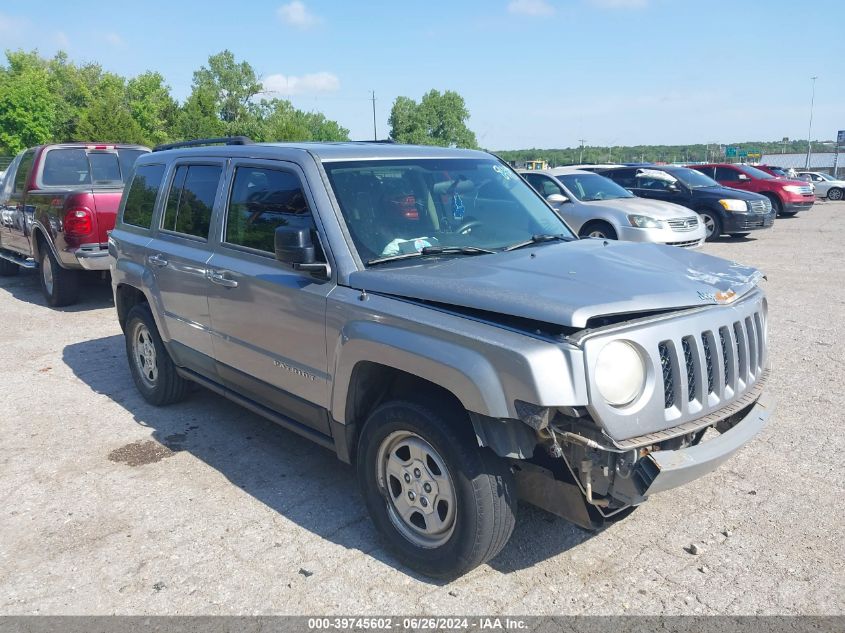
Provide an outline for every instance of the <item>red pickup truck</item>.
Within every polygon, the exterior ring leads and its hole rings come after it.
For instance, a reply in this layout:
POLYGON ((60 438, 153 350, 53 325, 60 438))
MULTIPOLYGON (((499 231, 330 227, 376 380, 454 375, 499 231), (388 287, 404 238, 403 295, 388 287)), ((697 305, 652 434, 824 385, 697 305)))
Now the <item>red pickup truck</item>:
POLYGON ((151 150, 143 146, 88 143, 70 143, 38 146, 21 152, 10 165, 0 186, 0 275, 14 275, 21 268, 40 268, 41 286, 48 304, 55 307, 76 303, 78 295, 78 275, 81 270, 108 271, 110 260, 107 249, 108 233, 113 228, 124 185, 138 156, 151 150))
POLYGON ((765 171, 743 164, 697 164, 688 166, 718 181, 723 186, 761 194, 769 198, 776 213, 781 216, 793 216, 803 210, 808 210, 813 206, 815 199, 813 188, 804 181, 787 179, 775 177, 765 171))

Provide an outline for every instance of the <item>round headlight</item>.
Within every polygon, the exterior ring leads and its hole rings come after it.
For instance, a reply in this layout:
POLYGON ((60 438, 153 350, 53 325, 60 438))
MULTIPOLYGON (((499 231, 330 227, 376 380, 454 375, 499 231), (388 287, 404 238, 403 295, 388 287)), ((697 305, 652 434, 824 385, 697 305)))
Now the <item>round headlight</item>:
POLYGON ((595 383, 601 395, 610 405, 620 407, 631 403, 641 394, 645 385, 646 370, 642 357, 635 347, 628 342, 616 340, 607 344, 598 355, 595 372, 595 383))

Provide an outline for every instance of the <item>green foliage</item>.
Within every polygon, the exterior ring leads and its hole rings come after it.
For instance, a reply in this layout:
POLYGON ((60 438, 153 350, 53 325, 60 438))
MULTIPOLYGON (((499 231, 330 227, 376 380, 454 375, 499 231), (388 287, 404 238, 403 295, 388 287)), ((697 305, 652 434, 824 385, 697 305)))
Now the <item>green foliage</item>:
POLYGON ((458 93, 448 90, 442 93, 436 90, 431 90, 423 96, 419 104, 407 97, 400 96, 394 102, 389 119, 391 130, 390 136, 397 142, 441 146, 454 146, 468 148, 477 148, 476 135, 467 127, 466 122, 470 116, 463 99, 458 93))
POLYGON ((129 79, 105 71, 96 63, 76 65, 62 51, 50 60, 40 57, 37 52, 6 51, 6 66, 0 65, 0 155, 14 154, 35 144, 76 140, 138 143, 150 146, 175 140, 245 134, 257 141, 283 140, 292 141, 336 141, 349 139, 349 131, 320 113, 297 110, 286 100, 256 100, 263 87, 250 63, 237 61, 229 50, 210 56, 207 64, 194 73, 192 92, 182 104, 177 103, 160 73, 149 71, 129 79))
POLYGON ((49 73, 41 64, 33 63, 31 58, 9 55, 9 69, 0 69, 0 148, 11 154, 15 154, 29 146, 40 144, 50 139, 56 118, 56 104, 50 89, 49 73))
MULTIPOLYGON (((591 146, 556 149, 529 149, 496 151, 497 155, 508 161, 545 160, 552 166, 583 163, 672 162, 736 162, 738 158, 725 158, 725 146, 734 146, 747 151, 757 150, 764 154, 789 153, 805 153, 807 149, 807 141, 749 141, 725 144, 659 145, 650 145, 603 147, 591 146)), ((813 152, 831 151, 822 142, 813 141, 813 152)))

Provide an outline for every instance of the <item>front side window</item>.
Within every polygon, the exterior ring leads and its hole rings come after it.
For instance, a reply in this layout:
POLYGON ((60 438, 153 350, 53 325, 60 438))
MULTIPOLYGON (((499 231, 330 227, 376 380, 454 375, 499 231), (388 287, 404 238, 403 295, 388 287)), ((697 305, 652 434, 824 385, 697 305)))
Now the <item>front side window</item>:
POLYGON ((608 200, 635 197, 630 192, 608 178, 595 174, 565 174, 558 177, 571 193, 581 201, 587 202, 592 201, 608 200))
POLYGON ((500 249, 538 235, 551 235, 572 238, 572 233, 548 205, 509 167, 494 159, 480 158, 448 158, 439 159, 361 160, 323 163, 355 247, 363 261, 396 255, 422 253, 428 247, 500 249))
POLYGON ((545 198, 555 194, 564 195, 560 186, 552 179, 546 176, 535 174, 525 174, 526 179, 534 188, 538 192, 545 198))
POLYGON ((135 173, 126 195, 126 201, 123 216, 124 223, 144 228, 150 228, 157 196, 163 177, 165 169, 164 165, 142 165, 135 173))
POLYGON ((222 172, 221 166, 199 165, 179 165, 177 169, 171 187, 161 225, 161 229, 207 239, 210 225, 213 206, 222 172))
POLYGON ((281 226, 290 225, 314 228, 313 219, 298 177, 290 172, 260 167, 238 167, 235 171, 226 222, 225 242, 270 253, 274 252, 275 229, 281 226))
POLYGON ((774 179, 774 176, 762 170, 746 165, 742 165, 738 167, 741 172, 754 179, 761 179, 765 180, 774 179))
POLYGON ((739 172, 733 168, 725 167, 717 167, 715 171, 715 179, 720 182, 734 182, 739 180, 739 172))

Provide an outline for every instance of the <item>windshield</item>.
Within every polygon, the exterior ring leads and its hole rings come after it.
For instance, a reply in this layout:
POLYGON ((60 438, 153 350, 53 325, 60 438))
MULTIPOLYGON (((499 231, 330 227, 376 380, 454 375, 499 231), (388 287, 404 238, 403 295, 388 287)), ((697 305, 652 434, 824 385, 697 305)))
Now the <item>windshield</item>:
POLYGON ((609 200, 623 198, 631 198, 635 196, 625 189, 608 178, 597 174, 564 174, 556 176, 577 199, 586 202, 590 201, 609 200))
POLYGON ((429 246, 429 253, 444 248, 500 249, 539 235, 558 235, 568 238, 575 237, 560 218, 512 169, 497 160, 481 158, 461 159, 440 159, 365 160, 323 163, 353 242, 364 262, 384 257, 420 253, 429 246))
POLYGON ((746 165, 736 165, 737 168, 744 173, 753 178, 766 180, 770 179, 774 179, 774 176, 757 168, 746 165))
POLYGON ((722 187, 718 182, 696 170, 687 168, 675 168, 669 173, 691 189, 714 187, 722 187))
POLYGON ((781 168, 777 167, 769 167, 769 169, 773 175, 777 176, 778 177, 788 177, 788 176, 785 170, 781 168))

